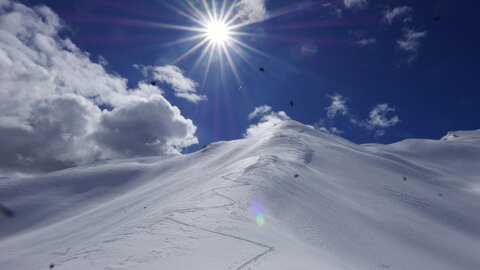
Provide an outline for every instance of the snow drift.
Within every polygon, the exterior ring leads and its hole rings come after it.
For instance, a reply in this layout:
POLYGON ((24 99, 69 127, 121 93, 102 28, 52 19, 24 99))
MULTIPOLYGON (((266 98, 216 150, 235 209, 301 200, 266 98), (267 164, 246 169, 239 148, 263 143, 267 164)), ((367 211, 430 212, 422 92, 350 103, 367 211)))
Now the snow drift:
POLYGON ((0 180, 0 201, 15 212, 15 218, 0 218, 0 269, 47 269, 52 263, 55 269, 381 269, 480 269, 480 131, 454 132, 439 140, 408 140, 389 145, 357 145, 335 136, 322 133, 293 121, 283 121, 261 137, 212 144, 198 152, 191 154, 103 162, 31 178, 0 180))

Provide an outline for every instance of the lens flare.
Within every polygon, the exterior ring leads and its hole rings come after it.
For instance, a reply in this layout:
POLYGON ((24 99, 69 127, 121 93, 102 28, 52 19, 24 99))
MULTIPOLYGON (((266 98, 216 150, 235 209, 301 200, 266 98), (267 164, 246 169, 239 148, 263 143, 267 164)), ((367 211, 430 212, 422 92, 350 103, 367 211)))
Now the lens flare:
POLYGON ((265 226, 265 217, 263 208, 264 208, 260 200, 255 199, 252 203, 252 208, 255 215, 255 220, 258 226, 262 227, 265 226))
POLYGON ((263 214, 258 214, 256 215, 256 219, 257 225, 260 225, 258 226, 263 227, 265 224, 265 218, 263 214))

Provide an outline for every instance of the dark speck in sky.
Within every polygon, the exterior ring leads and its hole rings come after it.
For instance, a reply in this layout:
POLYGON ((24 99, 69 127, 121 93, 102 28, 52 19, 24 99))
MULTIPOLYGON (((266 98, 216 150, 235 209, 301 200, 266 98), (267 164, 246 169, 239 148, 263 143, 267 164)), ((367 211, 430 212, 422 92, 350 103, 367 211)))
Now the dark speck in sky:
POLYGON ((5 217, 9 218, 13 218, 14 216, 14 212, 11 210, 1 205, 0 206, 0 213, 4 215, 5 217))

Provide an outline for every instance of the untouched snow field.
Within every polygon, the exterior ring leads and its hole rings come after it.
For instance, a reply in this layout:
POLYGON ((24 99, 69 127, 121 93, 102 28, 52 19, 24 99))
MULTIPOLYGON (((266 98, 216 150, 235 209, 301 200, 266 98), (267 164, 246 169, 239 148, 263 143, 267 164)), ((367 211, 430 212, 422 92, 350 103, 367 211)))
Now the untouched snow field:
POLYGON ((25 179, 0 179, 0 203, 15 211, 15 217, 7 219, 0 215, 0 269, 48 269, 52 263, 55 269, 166 269, 273 269, 301 270, 334 269, 480 269, 480 131, 454 132, 439 140, 408 140, 389 145, 357 145, 335 136, 317 132, 292 120, 277 125, 262 137, 215 143, 198 152, 190 154, 104 162, 25 179))

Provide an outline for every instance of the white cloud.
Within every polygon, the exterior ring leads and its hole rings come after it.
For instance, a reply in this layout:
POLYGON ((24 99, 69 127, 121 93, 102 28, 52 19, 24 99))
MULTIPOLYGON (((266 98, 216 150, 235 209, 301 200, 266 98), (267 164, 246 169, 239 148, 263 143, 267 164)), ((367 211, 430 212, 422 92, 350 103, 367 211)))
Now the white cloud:
POLYGON ((343 133, 343 130, 337 129, 339 128, 333 127, 329 128, 324 126, 319 126, 315 125, 315 129, 322 132, 330 134, 338 135, 343 133))
POLYGON ((370 111, 368 120, 367 121, 367 126, 371 129, 383 129, 397 125, 400 121, 399 117, 395 115, 390 117, 388 117, 389 112, 390 113, 394 113, 395 109, 391 107, 387 104, 378 104, 370 111))
POLYGON ((248 117, 250 121, 251 120, 259 116, 260 116, 264 115, 272 110, 272 108, 271 107, 267 105, 263 105, 263 106, 256 107, 253 112, 250 113, 248 117))
POLYGON ((364 47, 370 45, 376 44, 377 42, 378 41, 374 38, 366 38, 359 40, 356 42, 359 46, 364 47))
POLYGON ((198 95, 197 92, 198 83, 197 83, 191 79, 184 76, 184 72, 179 68, 175 66, 171 65, 165 65, 167 66, 146 67, 151 70, 153 74, 153 78, 161 82, 170 84, 174 91, 175 96, 185 99, 191 102, 196 103, 207 99, 206 95, 198 95))
POLYGON ((264 134, 274 126, 279 123, 285 120, 290 120, 290 118, 285 112, 281 111, 277 112, 273 111, 271 107, 267 105, 263 105, 256 108, 253 112, 249 114, 249 119, 254 119, 252 118, 260 117, 258 124, 251 125, 248 127, 244 135, 246 137, 253 137, 260 136, 264 134))
POLYGON ((346 104, 346 100, 342 95, 338 94, 334 94, 333 96, 328 96, 331 100, 331 104, 327 107, 325 109, 327 112, 327 117, 329 118, 333 118, 339 114, 340 115, 346 116, 348 113, 348 109, 346 104))
POLYGON ((82 51, 69 40, 59 35, 62 25, 57 15, 44 5, 32 8, 7 0, 0 0, 0 78, 1 83, 0 100, 0 172, 5 173, 21 172, 26 173, 49 171, 91 162, 97 159, 116 157, 129 157, 141 155, 158 155, 166 153, 178 153, 182 148, 197 142, 194 135, 196 127, 190 120, 184 118, 178 108, 172 106, 162 95, 162 90, 154 86, 140 83, 136 89, 128 89, 126 79, 106 72, 103 66, 105 61, 98 64, 90 61, 88 53, 82 51), (109 112, 99 108, 113 108, 109 112))
POLYGON ((156 95, 146 99, 135 100, 124 106, 115 109, 110 113, 104 115, 101 119, 97 129, 93 132, 92 136, 107 153, 109 157, 116 158, 142 156, 151 156, 163 153, 176 153, 184 147, 198 143, 197 138, 193 136, 196 129, 191 120, 184 118, 177 107, 173 107, 166 99, 159 95, 156 95))
POLYGON ((241 0, 237 2, 237 9, 238 15, 243 22, 249 23, 253 23, 262 21, 268 18, 267 17, 266 0, 241 0))
POLYGON ((332 96, 328 96, 332 101, 330 105, 325 108, 327 117, 325 120, 321 119, 315 124, 315 128, 320 131, 332 134, 342 134, 344 131, 333 126, 335 124, 333 121, 336 116, 342 116, 351 124, 355 127, 362 128, 374 132, 376 137, 384 136, 386 132, 386 129, 397 125, 400 121, 399 116, 394 115, 395 109, 386 104, 381 104, 375 105, 369 113, 369 117, 365 119, 362 119, 350 112, 346 104, 347 98, 346 98, 339 94, 335 94, 332 96))
POLYGON ((418 31, 413 29, 405 28, 403 30, 403 36, 401 39, 397 40, 397 44, 399 48, 408 54, 407 62, 412 63, 418 56, 418 52, 420 45, 420 39, 426 37, 427 35, 427 31, 418 31))
POLYGON ((401 7, 396 7, 393 9, 385 12, 384 15, 384 20, 390 24, 391 24, 395 21, 394 20, 403 16, 406 16, 412 12, 414 10, 410 7, 406 6, 399 6, 401 7))
POLYGON ((348 8, 363 7, 367 5, 368 3, 368 1, 366 0, 343 0, 345 6, 348 8))

